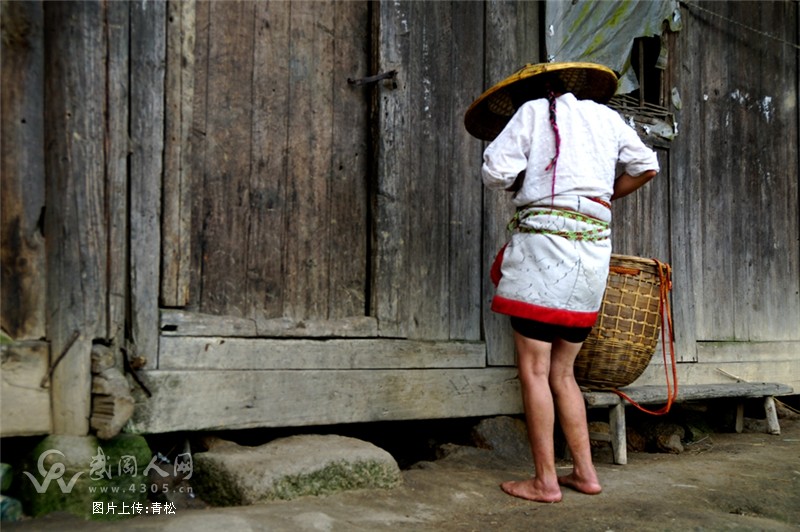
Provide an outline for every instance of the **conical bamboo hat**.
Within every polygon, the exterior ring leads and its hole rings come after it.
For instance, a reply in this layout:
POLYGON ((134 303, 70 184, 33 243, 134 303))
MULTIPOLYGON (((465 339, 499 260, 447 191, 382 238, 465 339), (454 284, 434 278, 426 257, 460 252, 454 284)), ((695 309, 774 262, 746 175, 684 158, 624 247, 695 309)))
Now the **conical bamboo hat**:
POLYGON ((502 130, 519 107, 526 101, 546 97, 547 83, 554 75, 562 83, 566 92, 571 92, 579 99, 588 99, 606 104, 616 92, 618 79, 615 73, 605 66, 593 63, 579 62, 528 64, 507 78, 501 81, 486 91, 470 106, 465 115, 465 127, 470 134, 482 140, 493 140, 502 130))

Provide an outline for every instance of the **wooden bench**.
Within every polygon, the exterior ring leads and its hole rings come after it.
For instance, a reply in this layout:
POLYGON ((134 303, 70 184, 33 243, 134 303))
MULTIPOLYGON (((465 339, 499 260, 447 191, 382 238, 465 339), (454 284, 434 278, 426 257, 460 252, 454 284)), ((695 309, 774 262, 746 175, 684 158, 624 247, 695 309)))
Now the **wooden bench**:
MULTIPOLYGON (((764 398, 768 434, 781 434, 774 401, 774 396, 789 395, 793 393, 792 387, 784 384, 774 383, 736 383, 729 384, 679 385, 677 397, 673 400, 673 404, 682 402, 724 398, 764 398)), ((609 416, 610 434, 608 438, 612 447, 614 464, 627 464, 627 449, 625 415, 625 406, 629 403, 612 391, 585 391, 583 394, 587 408, 610 408, 609 416)), ((620 389, 625 394, 640 405, 666 404, 667 400, 666 386, 634 386, 620 389)), ((743 426, 744 402, 740 401, 737 409, 736 424, 736 431, 741 433, 743 426)), ((597 438, 593 434, 593 439, 606 439, 597 438)))

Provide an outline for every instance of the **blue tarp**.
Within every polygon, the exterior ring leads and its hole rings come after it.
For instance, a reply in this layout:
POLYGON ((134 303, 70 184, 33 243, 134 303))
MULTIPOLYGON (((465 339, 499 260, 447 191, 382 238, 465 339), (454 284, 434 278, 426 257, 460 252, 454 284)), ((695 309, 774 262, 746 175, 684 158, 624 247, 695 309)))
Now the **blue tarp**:
POLYGON ((621 74, 618 94, 627 94, 638 88, 638 83, 630 64, 631 51, 635 38, 661 35, 665 21, 671 31, 680 30, 680 13, 677 0, 627 0, 619 1, 571 0, 548 0, 546 4, 545 17, 546 44, 548 60, 552 62, 588 61, 603 64, 621 74))

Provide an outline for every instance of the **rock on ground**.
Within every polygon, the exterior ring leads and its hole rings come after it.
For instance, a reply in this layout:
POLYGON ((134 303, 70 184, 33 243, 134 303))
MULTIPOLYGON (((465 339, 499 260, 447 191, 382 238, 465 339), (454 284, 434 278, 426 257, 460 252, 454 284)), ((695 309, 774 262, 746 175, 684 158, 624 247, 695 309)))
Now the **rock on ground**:
POLYGON ((246 447, 230 442, 218 445, 206 452, 195 454, 193 483, 196 495, 208 503, 219 506, 244 505, 275 499, 292 499, 307 495, 325 495, 346 490, 396 487, 401 481, 401 472, 394 458, 387 452, 370 443, 353 438, 334 435, 303 435, 282 438, 257 447, 246 447))

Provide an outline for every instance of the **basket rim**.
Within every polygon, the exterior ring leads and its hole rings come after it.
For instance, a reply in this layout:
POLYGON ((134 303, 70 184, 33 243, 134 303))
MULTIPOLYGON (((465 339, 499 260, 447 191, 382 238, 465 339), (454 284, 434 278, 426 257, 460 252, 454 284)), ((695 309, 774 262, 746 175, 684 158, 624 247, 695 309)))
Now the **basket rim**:
POLYGON ((654 264, 657 259, 626 255, 611 253, 611 260, 624 260, 628 261, 644 263, 649 264, 654 264))

